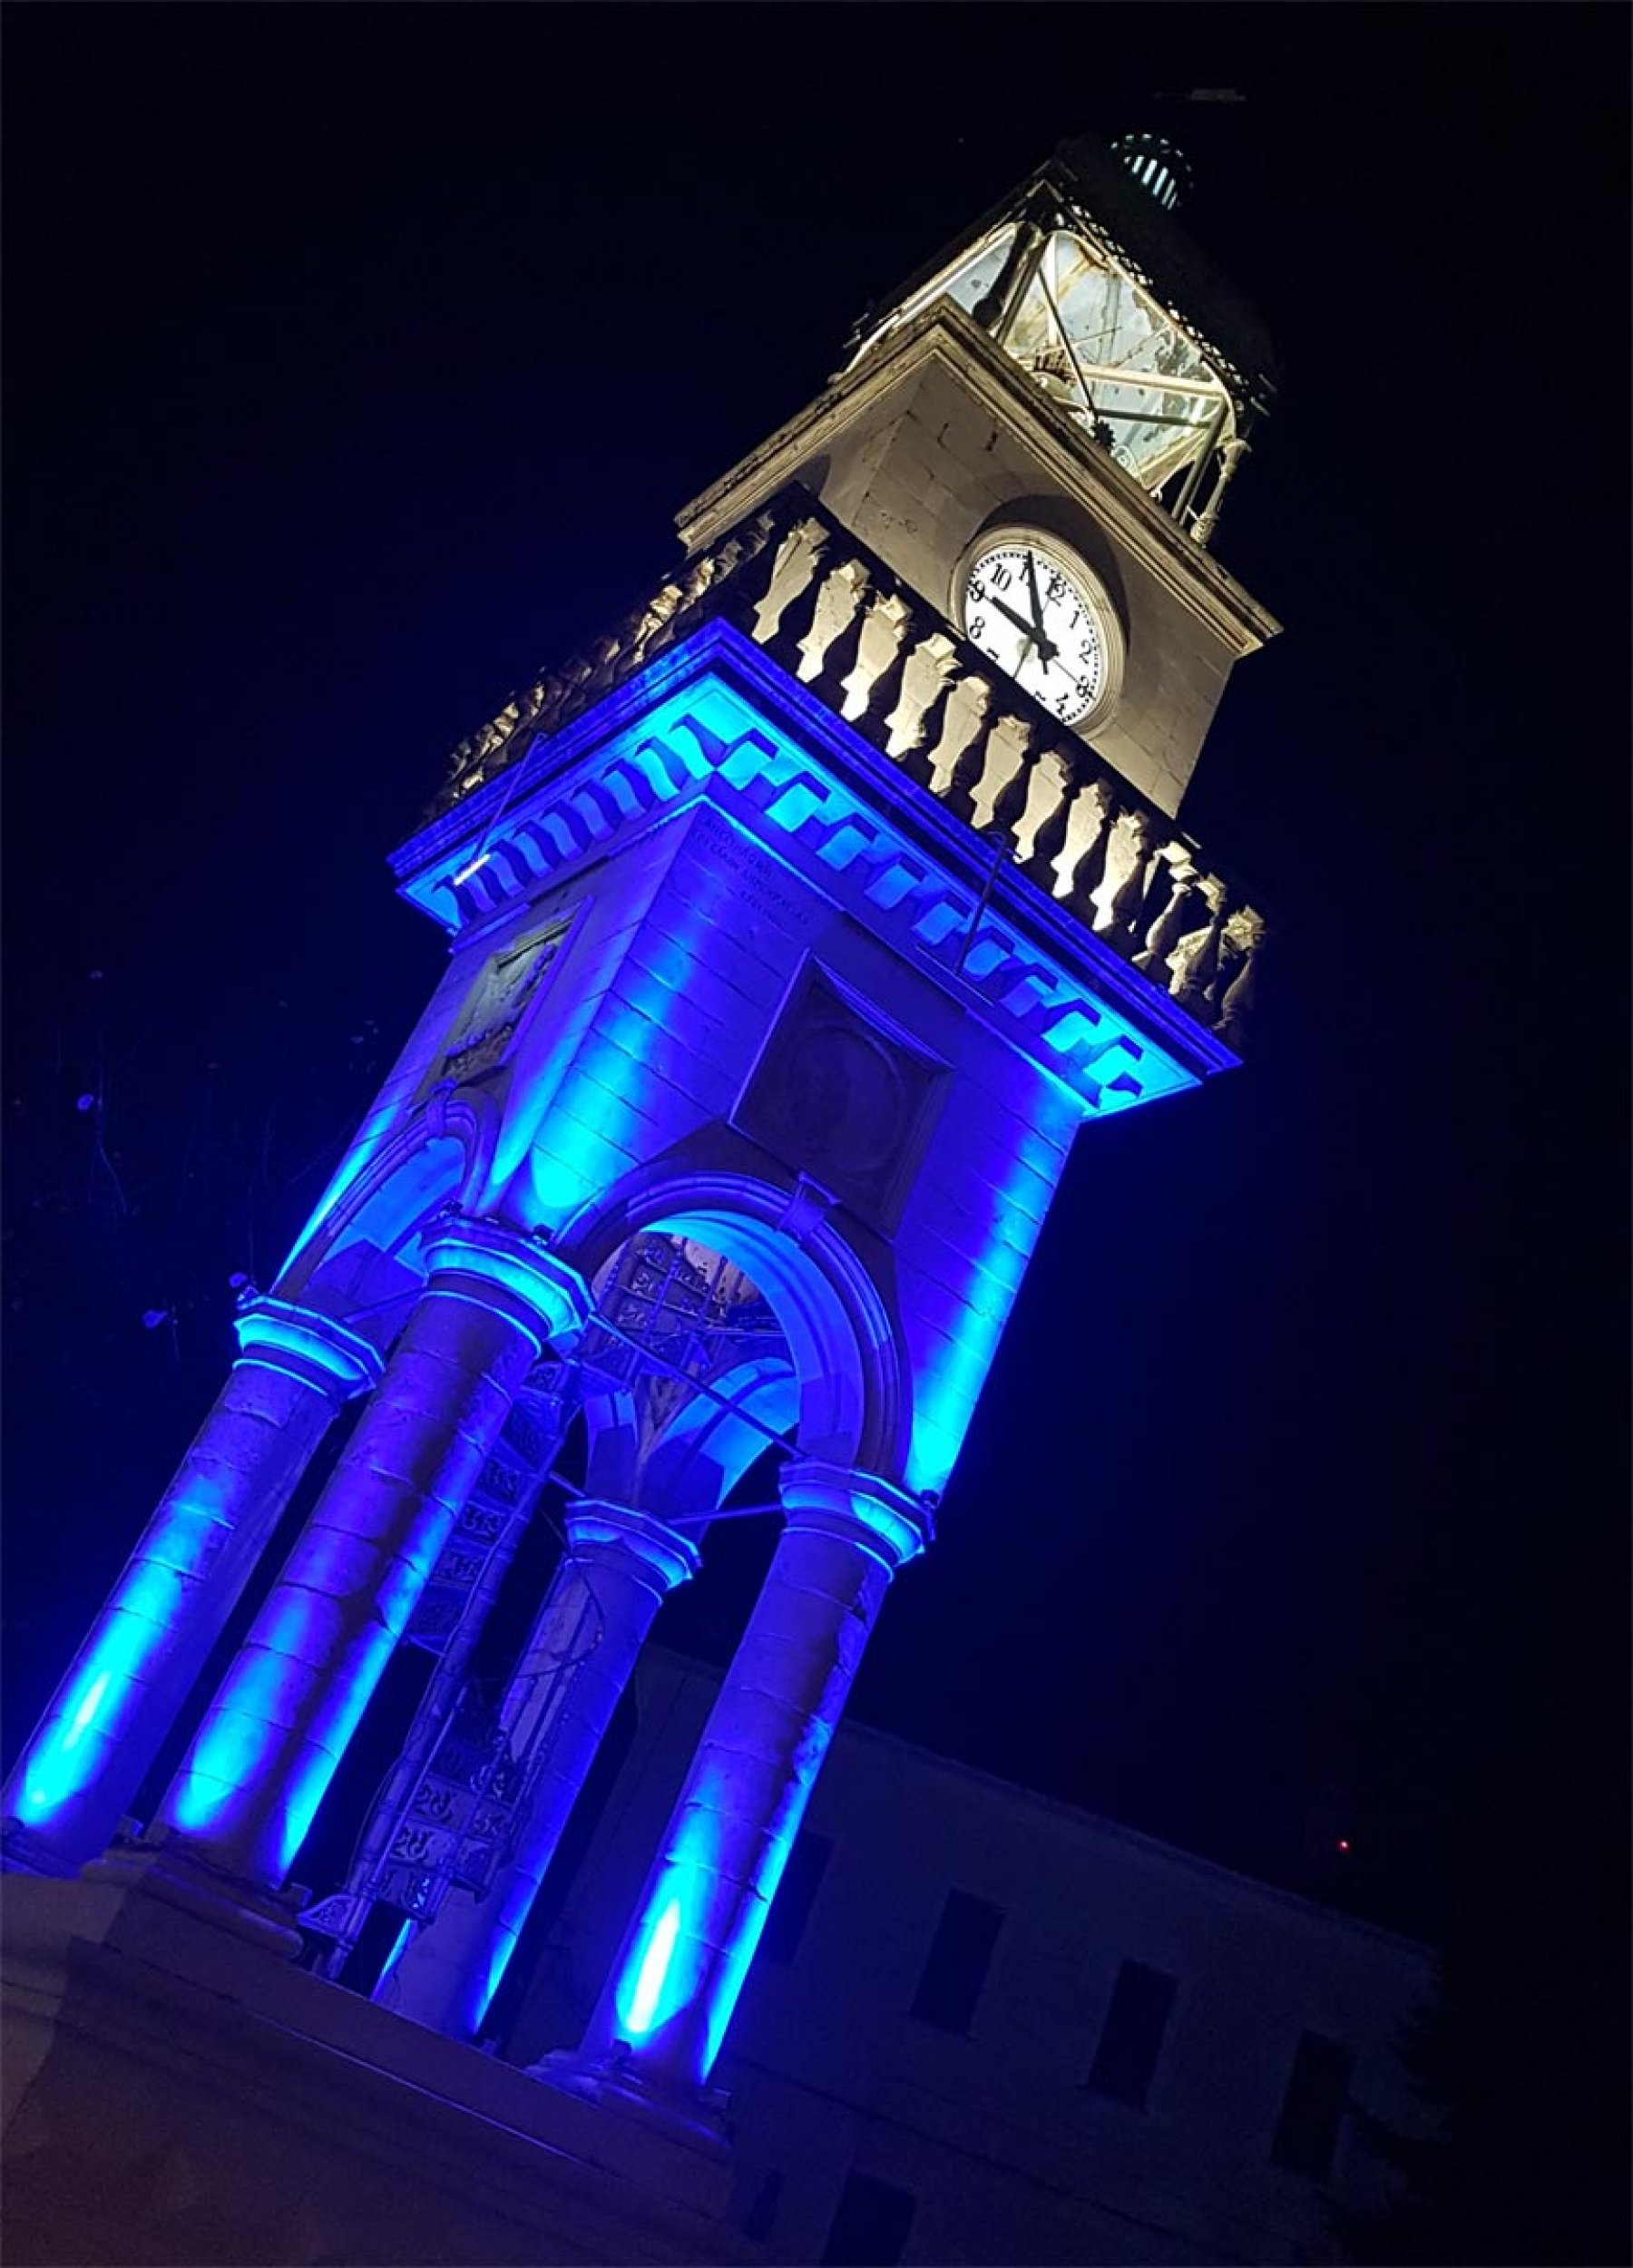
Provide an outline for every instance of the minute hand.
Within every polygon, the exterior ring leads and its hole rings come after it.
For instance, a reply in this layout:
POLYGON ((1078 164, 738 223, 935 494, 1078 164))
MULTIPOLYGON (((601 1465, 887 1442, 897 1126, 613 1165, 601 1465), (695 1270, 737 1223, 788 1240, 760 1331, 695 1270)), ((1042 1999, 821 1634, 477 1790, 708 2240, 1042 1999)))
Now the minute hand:
POLYGON ((1046 636, 1043 621, 1043 610, 1038 586, 1034 554, 1029 550, 1025 554, 1025 565, 1031 593, 1033 621, 1030 629, 1037 645, 1040 658, 1046 669, 1058 650, 1046 636))

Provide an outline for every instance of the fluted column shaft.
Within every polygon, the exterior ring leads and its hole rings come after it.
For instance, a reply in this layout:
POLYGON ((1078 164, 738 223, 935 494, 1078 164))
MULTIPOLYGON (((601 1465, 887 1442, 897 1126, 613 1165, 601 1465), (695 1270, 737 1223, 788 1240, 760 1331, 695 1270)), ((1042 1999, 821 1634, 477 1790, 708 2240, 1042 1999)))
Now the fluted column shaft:
POLYGON ((502 1720, 513 1754, 543 1743, 543 1764, 510 1855, 484 1895, 452 1890, 432 1925, 416 1935, 379 1995, 399 2012, 462 2039, 474 2038, 504 1971, 659 1608, 671 1589, 695 1573, 699 1560, 691 1542, 646 1513, 604 1502, 583 1501, 573 1507, 567 1520, 568 1544, 502 1705, 502 1720))
POLYGON ((661 2096, 682 2097, 706 2081, 739 1992, 823 1756, 843 1710, 871 1629, 895 1570, 923 1549, 932 1531, 927 1510, 886 1482, 838 1469, 807 1462, 785 1469, 781 1484, 787 1521, 755 1608, 711 1714, 628 1932, 582 2048, 580 2062, 616 2071, 661 2096))
POLYGON ((240 1350, 231 1372, 7 1783, 3 1800, 17 1861, 41 1870, 70 1872, 102 1853, 133 1800, 338 1406, 381 1374, 382 1358, 367 1340, 325 1315, 268 1297, 247 1302, 235 1320, 240 1350))
POLYGON ((345 1453, 221 1685, 162 1804, 159 1823, 175 1846, 255 1890, 278 1889, 525 1377, 549 1340, 578 1327, 586 1307, 582 1285, 531 1239, 487 1223, 467 1222, 448 1228, 427 1247, 428 1280, 345 1453))

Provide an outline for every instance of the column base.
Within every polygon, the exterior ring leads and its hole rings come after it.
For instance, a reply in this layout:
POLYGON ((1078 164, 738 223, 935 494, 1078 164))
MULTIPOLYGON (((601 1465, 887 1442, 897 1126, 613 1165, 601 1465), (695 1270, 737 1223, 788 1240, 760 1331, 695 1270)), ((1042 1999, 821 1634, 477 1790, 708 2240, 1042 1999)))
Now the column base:
POLYGON ((117 1843, 82 1870, 82 1879, 139 1891, 261 1948, 291 1959, 301 1950, 302 1940, 293 1922, 298 1905, 293 1897, 273 1895, 208 1862, 161 1831, 156 1840, 117 1843))
POLYGON ((77 1865, 58 1854, 39 1833, 16 1816, 8 1816, 0 1831, 0 1871, 29 1874, 49 1879, 73 1879, 78 1872, 77 1865))
POLYGON ((579 2050, 555 2049, 527 2069, 528 2077, 685 2143, 712 2157, 724 2159, 729 2155, 728 2094, 724 2088, 663 2089, 645 2080, 616 2046, 608 2057, 591 2059, 579 2050))

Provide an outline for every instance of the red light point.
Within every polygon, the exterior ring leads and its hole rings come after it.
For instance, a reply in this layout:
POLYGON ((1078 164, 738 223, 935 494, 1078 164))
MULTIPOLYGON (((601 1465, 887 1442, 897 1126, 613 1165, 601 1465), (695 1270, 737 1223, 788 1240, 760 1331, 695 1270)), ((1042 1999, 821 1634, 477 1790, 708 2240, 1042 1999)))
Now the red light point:
POLYGON ((1345 1837, 1339 1837, 1336 1842, 1336 1848, 1340 1853, 1348 1853, 1351 1849, 1350 1841, 1345 1837))

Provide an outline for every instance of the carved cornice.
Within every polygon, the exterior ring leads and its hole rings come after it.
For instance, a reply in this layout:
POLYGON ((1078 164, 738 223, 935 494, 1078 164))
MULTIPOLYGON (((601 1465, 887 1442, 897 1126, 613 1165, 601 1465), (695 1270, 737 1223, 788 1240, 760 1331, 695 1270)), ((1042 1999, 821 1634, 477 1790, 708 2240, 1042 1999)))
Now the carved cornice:
POLYGON ((1098 1114, 1155 1098, 1235 1063, 1237 1056, 1166 991, 1005 862, 971 829, 728 623, 715 619, 519 767, 425 831, 397 857, 405 894, 454 930, 486 924, 604 856, 684 806, 706 803, 798 870, 911 962, 998 1018, 1011 1039, 1098 1114), (478 872, 467 872, 473 827, 483 830, 491 850, 478 872))

